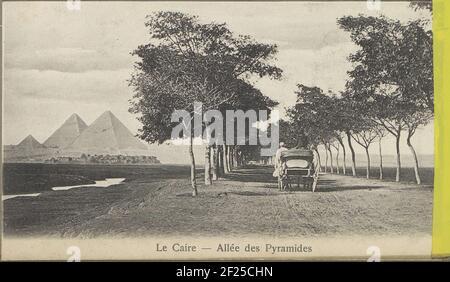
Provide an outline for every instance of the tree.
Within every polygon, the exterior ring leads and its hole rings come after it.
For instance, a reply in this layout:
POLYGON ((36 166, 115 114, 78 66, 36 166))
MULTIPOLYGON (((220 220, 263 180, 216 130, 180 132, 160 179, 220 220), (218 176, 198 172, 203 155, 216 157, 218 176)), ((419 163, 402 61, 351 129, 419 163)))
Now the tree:
POLYGON ((415 111, 421 112, 424 108, 433 113, 434 106, 432 60, 432 47, 431 32, 424 27, 424 22, 420 20, 411 21, 406 24, 383 17, 348 16, 338 19, 338 25, 350 34, 352 41, 357 44, 361 49, 349 56, 349 60, 356 65, 349 73, 350 80, 347 84, 347 92, 349 96, 374 122, 383 127, 396 138, 397 166, 396 181, 400 181, 401 168, 400 151, 400 140, 402 131, 407 128, 407 118, 415 111))
MULTIPOLYGON (((235 94, 232 99, 221 105, 219 109, 225 117, 228 110, 235 111, 236 109, 245 114, 250 110, 254 110, 257 121, 261 119, 259 112, 259 110, 267 111, 268 115, 266 116, 269 118, 273 108, 278 105, 278 102, 273 100, 266 96, 258 89, 248 82, 240 81, 237 85, 235 94)), ((245 125, 244 132, 238 132, 237 120, 235 118, 234 123, 234 142, 235 146, 229 145, 224 145, 225 172, 232 171, 233 165, 241 165, 238 159, 239 155, 243 150, 247 151, 245 144, 256 146, 258 151, 260 149, 260 145, 251 145, 249 142, 249 136, 251 129, 254 129, 254 125, 250 124, 250 120, 247 119, 245 125)), ((227 132, 223 132, 225 138, 230 139, 227 135, 227 132)), ((224 119, 224 127, 226 123, 224 119)), ((270 128, 266 129, 270 132, 270 128)))
POLYGON ((378 138, 378 142, 379 160, 379 179, 382 180, 383 180, 383 163, 382 144, 382 139, 386 136, 387 132, 386 131, 383 127, 377 126, 375 129, 378 138))
MULTIPOLYGON (((423 21, 419 20, 411 21, 405 24, 385 17, 346 16, 338 19, 338 25, 344 30, 350 32, 351 40, 361 48, 357 52, 349 56, 349 60, 356 65, 354 69, 348 73, 352 79, 359 77, 360 82, 364 82, 365 88, 379 91, 404 101, 410 101, 417 105, 427 107, 432 113, 434 109, 433 82, 433 71, 432 60, 433 56, 431 32, 424 27, 423 21)), ((369 91, 374 95, 380 94, 373 91, 369 91)))
POLYGON ((331 146, 335 148, 336 152, 336 173, 339 174, 340 174, 340 165, 339 160, 340 148, 340 144, 338 143, 332 142, 334 143, 330 143, 331 146))
POLYGON ((364 114, 359 108, 355 106, 354 102, 347 97, 345 92, 342 92, 338 94, 340 96, 332 94, 330 102, 332 106, 328 110, 332 112, 327 113, 332 122, 334 133, 334 139, 336 139, 342 148, 343 154, 343 173, 346 174, 346 149, 343 138, 346 136, 351 155, 352 166, 352 175, 355 176, 357 175, 356 168, 356 155, 353 147, 352 140, 352 132, 354 128, 359 126, 360 121, 364 118, 364 114))
MULTIPOLYGON (((226 102, 220 105, 218 109, 225 118, 229 110, 233 111, 237 110, 246 113, 250 110, 254 110, 256 114, 256 117, 259 121, 259 110, 265 110, 269 112, 279 103, 264 95, 261 91, 249 83, 243 80, 239 80, 236 85, 233 97, 226 102)), ((249 145, 249 136, 250 132, 254 127, 248 119, 244 131, 238 132, 237 120, 235 118, 234 123, 234 145, 226 144, 221 145, 222 150, 218 150, 219 144, 214 144, 211 151, 212 159, 218 159, 216 155, 220 152, 224 161, 222 164, 219 162, 216 166, 212 165, 211 167, 216 170, 212 172, 213 176, 222 170, 221 164, 224 165, 223 170, 225 174, 231 171, 235 167, 243 165, 242 158, 243 157, 242 153, 247 150, 242 148, 242 142, 249 145)), ((226 129, 222 134, 225 139, 228 139, 226 129)), ((227 122, 224 118, 223 123, 224 129, 227 122)), ((207 166, 205 166, 205 174, 207 171, 207 166)))
POLYGON ((297 101, 295 105, 287 109, 287 114, 297 135, 296 142, 298 142, 299 138, 306 137, 311 148, 316 151, 316 155, 320 156, 317 147, 322 144, 325 148, 325 172, 328 172, 328 159, 330 159, 330 172, 334 173, 333 155, 331 149, 331 143, 335 142, 338 133, 340 120, 336 118, 338 97, 332 93, 325 94, 319 87, 310 87, 300 84, 296 93, 297 97, 297 101))
POLYGON ((346 136, 348 145, 350 149, 352 162, 352 172, 353 176, 357 176, 356 167, 356 156, 352 140, 359 139, 364 143, 365 136, 354 136, 362 131, 367 130, 375 130, 375 132, 379 134, 384 133, 384 130, 373 121, 368 113, 371 109, 369 104, 355 99, 355 95, 347 90, 348 91, 341 92, 341 98, 336 100, 336 108, 335 119, 339 121, 338 126, 338 133, 336 138, 343 148, 344 154, 344 169, 345 167, 345 147, 341 134, 346 136))
POLYGON ((369 124, 366 128, 363 128, 358 131, 354 134, 352 136, 355 141, 365 149, 367 161, 366 172, 366 178, 369 179, 370 177, 371 163, 369 149, 370 145, 374 142, 378 135, 376 131, 373 126, 369 124))
POLYGON ((297 129, 295 126, 294 122, 293 122, 289 120, 281 119, 279 122, 279 138, 280 142, 284 142, 286 146, 286 147, 291 148, 295 147, 298 143, 298 134, 297 129))
POLYGON ((135 93, 131 102, 132 105, 129 111, 141 115, 137 118, 143 125, 139 132, 139 136, 147 142, 156 142, 161 143, 171 139, 172 130, 176 124, 172 121, 172 114, 177 110, 185 110, 189 112, 188 121, 182 119, 190 133, 185 136, 177 136, 181 138, 187 138, 190 140, 189 147, 189 154, 191 162, 191 183, 193 190, 193 196, 197 194, 195 167, 195 157, 193 153, 193 140, 195 136, 195 129, 192 125, 195 110, 192 104, 193 101, 205 101, 207 97, 216 97, 215 102, 219 103, 222 100, 218 92, 208 82, 207 78, 202 79, 201 75, 197 76, 192 70, 193 66, 181 56, 167 48, 149 45, 145 46, 141 46, 133 53, 139 56, 143 60, 135 65, 136 72, 131 76, 130 85, 134 87, 135 93))
POLYGON ((414 135, 419 127, 424 125, 428 123, 432 116, 432 113, 424 110, 424 112, 416 111, 407 117, 406 116, 405 120, 407 131, 407 144, 410 149, 413 156, 414 162, 414 168, 415 176, 417 184, 421 184, 421 180, 419 170, 419 163, 416 152, 412 144, 411 140, 414 135))
MULTIPOLYGON (((298 132, 302 130, 297 127, 295 122, 289 120, 281 119, 279 122, 279 126, 280 142, 284 142, 288 148, 293 148, 298 146, 301 142, 301 138, 304 134, 304 132, 298 132)), ((322 162, 318 147, 321 143, 321 137, 318 132, 310 130, 308 134, 308 141, 311 149, 315 152, 318 162, 318 166, 319 172, 322 168, 322 162)), ((326 167, 329 160, 327 158, 326 167)), ((328 153, 326 156, 328 157, 328 153)))
POLYGON ((342 148, 343 154, 343 169, 342 171, 345 176, 346 174, 346 166, 347 168, 346 161, 346 149, 341 134, 337 134, 336 139, 339 143, 342 148))
POLYGON ((353 145, 351 139, 352 141, 352 136, 350 130, 346 130, 345 133, 347 137, 347 141, 351 152, 352 168, 352 174, 353 176, 357 176, 356 167, 356 156, 353 145))
POLYGON ((331 148, 331 144, 330 141, 324 140, 323 142, 326 150, 328 151, 330 160, 330 173, 333 174, 334 172, 334 167, 333 156, 331 148))

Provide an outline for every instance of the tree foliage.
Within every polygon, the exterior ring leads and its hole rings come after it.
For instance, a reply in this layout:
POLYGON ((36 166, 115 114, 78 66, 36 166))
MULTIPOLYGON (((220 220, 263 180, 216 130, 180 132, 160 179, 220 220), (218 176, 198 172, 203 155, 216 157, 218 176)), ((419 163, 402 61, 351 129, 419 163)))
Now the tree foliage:
POLYGON ((349 60, 356 66, 349 72, 350 80, 348 86, 354 93, 367 100, 374 99, 378 96, 388 96, 394 98, 397 103, 409 103, 412 107, 427 108, 432 111, 434 107, 433 91, 432 42, 431 31, 424 30, 423 21, 417 20, 404 24, 399 21, 389 19, 385 17, 346 16, 339 19, 338 24, 344 30, 350 32, 351 40, 361 48, 355 53, 350 55, 349 60))
POLYGON ((235 36, 225 24, 211 23, 201 23, 197 17, 177 12, 169 12, 161 11, 148 16, 146 24, 149 30, 151 40, 148 44, 139 46, 132 54, 137 56, 140 60, 135 65, 135 70, 129 82, 136 92, 131 102, 130 111, 139 115, 139 119, 143 126, 139 132, 140 137, 149 142, 157 142, 161 143, 170 138, 170 132, 173 125, 170 121, 170 116, 173 111, 182 109, 191 110, 194 101, 203 103, 204 110, 215 109, 228 102, 236 101, 236 96, 242 97, 243 87, 249 87, 247 81, 249 77, 256 75, 261 77, 266 76, 277 79, 281 78, 282 70, 270 63, 277 52, 276 45, 258 43, 248 36, 239 35, 235 36))

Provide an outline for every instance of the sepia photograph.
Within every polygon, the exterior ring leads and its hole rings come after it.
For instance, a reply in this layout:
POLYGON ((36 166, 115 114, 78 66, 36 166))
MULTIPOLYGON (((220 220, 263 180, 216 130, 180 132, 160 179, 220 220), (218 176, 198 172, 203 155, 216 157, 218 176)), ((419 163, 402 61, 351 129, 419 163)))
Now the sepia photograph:
POLYGON ((2 3, 3 61, 2 118, 2 260, 148 260, 221 259, 362 260, 431 259, 434 166, 434 111, 432 10, 431 1, 116 1, 71 1, 10 1, 2 3))

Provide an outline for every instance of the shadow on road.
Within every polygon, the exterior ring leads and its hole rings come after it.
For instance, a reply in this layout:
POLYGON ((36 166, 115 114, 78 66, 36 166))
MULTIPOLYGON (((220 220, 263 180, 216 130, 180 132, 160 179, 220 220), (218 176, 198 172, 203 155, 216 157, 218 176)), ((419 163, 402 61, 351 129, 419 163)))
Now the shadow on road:
POLYGON ((386 187, 380 186, 367 186, 363 185, 347 186, 340 186, 328 187, 320 186, 320 182, 316 190, 316 192, 333 192, 350 190, 354 191, 355 190, 365 190, 370 191, 373 189, 379 189, 384 188, 386 187))
POLYGON ((278 179, 272 176, 273 169, 266 167, 256 167, 254 168, 245 168, 233 171, 225 176, 226 179, 234 181, 247 182, 256 182, 271 183, 276 184, 278 179))
MULTIPOLYGON (((248 167, 236 170, 225 176, 225 179, 233 181, 244 182, 248 182, 265 183, 270 185, 261 186, 261 188, 268 188, 266 189, 276 188, 277 180, 276 178, 272 176, 273 168, 269 167, 248 167)), ((365 185, 358 182, 353 183, 346 181, 343 179, 328 179, 333 175, 321 175, 319 178, 318 184, 315 192, 333 192, 351 190, 365 190, 369 191, 373 189, 378 189, 385 188, 385 186, 369 184, 365 185)), ((292 183, 292 190, 289 191, 307 192, 311 190, 308 189, 304 189, 302 183, 298 188, 295 179, 292 183)))

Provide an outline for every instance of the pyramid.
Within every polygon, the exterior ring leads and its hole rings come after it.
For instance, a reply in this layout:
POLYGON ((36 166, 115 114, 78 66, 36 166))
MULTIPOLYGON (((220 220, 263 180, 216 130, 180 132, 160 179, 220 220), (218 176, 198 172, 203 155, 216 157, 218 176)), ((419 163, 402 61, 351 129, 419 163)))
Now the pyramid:
POLYGON ((57 148, 64 148, 71 144, 87 127, 86 123, 76 114, 72 114, 44 143, 45 147, 57 148))
POLYGON ((114 116, 110 111, 106 111, 99 117, 87 128, 80 135, 72 144, 67 147, 67 150, 72 151, 94 154, 123 154, 127 152, 137 152, 147 150, 147 146, 140 142, 121 121, 114 116))
POLYGON ((25 138, 17 145, 15 147, 16 150, 27 151, 33 151, 41 149, 45 149, 46 147, 37 141, 32 135, 29 135, 25 138))

